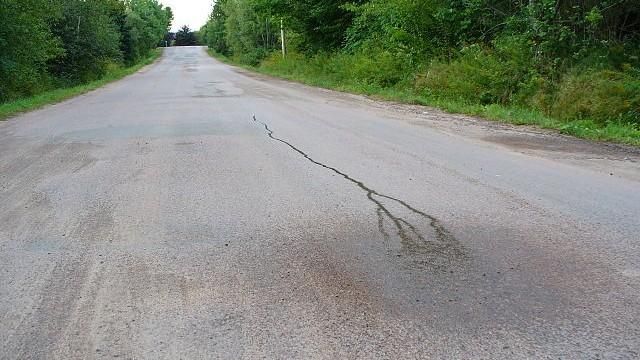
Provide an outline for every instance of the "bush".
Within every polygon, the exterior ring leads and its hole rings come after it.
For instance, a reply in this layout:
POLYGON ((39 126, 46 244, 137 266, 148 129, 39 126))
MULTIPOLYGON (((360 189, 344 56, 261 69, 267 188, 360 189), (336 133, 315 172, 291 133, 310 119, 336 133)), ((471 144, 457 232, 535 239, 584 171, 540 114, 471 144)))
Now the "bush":
POLYGON ((507 104, 521 101, 522 96, 518 96, 520 92, 534 92, 536 74, 532 67, 530 51, 527 46, 526 41, 516 38, 506 38, 495 42, 493 47, 489 48, 478 45, 472 45, 464 48, 458 58, 451 62, 442 62, 436 61, 431 64, 426 74, 419 75, 416 81, 416 87, 419 92, 425 92, 431 95, 463 100, 471 103, 490 104, 494 103, 507 104))
POLYGON ((405 80, 410 73, 402 59, 394 56, 389 52, 384 50, 374 51, 375 57, 363 52, 354 54, 344 53, 319 53, 309 58, 297 53, 290 53, 284 61, 279 53, 274 53, 260 64, 262 69, 280 74, 288 74, 290 78, 318 79, 313 83, 323 86, 339 84, 351 88, 355 87, 366 88, 374 87, 381 88, 391 87, 399 82, 405 80))
POLYGON ((367 85, 382 87, 390 87, 398 83, 404 79, 410 71, 408 71, 409 66, 404 62, 402 56, 392 54, 389 50, 377 49, 371 49, 373 50, 361 51, 353 55, 342 56, 347 60, 344 68, 354 80, 367 85))
POLYGON ((561 81, 553 105, 549 108, 551 115, 562 120, 575 120, 590 119, 602 125, 611 122, 640 124, 640 70, 629 69, 625 71, 617 71, 607 70, 591 71, 579 73, 575 72, 568 75, 561 81))

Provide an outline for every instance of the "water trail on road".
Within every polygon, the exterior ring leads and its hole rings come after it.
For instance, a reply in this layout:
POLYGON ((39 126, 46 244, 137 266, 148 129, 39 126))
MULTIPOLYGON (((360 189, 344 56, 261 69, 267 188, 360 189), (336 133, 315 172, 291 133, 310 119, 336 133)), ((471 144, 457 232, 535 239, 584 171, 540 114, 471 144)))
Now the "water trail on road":
POLYGON ((402 244, 408 255, 421 255, 422 259, 414 259, 420 265, 432 268, 439 268, 461 260, 466 257, 466 253, 458 241, 443 225, 438 219, 410 205, 404 201, 381 193, 371 188, 364 183, 335 168, 315 160, 307 154, 286 140, 276 137, 273 130, 265 123, 258 120, 254 114, 252 120, 262 125, 271 139, 284 144, 310 162, 320 167, 334 172, 355 185, 366 193, 367 199, 375 205, 378 218, 378 228, 385 240, 389 240, 391 236, 385 229, 385 218, 391 222, 402 244), (402 217, 394 214, 384 202, 386 200, 425 220, 433 232, 434 236, 427 238, 420 230, 418 225, 414 224, 402 217))

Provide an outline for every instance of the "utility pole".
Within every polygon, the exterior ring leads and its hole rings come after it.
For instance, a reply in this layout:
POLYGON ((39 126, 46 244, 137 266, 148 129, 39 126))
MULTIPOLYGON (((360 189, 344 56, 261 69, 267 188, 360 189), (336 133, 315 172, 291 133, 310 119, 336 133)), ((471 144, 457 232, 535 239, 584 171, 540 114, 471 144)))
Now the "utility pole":
POLYGON ((287 58, 286 57, 286 51, 285 38, 284 23, 282 18, 281 20, 281 35, 282 53, 283 59, 287 58))
POLYGON ((81 16, 78 16, 78 20, 77 25, 76 34, 77 38, 79 38, 80 30, 80 28, 81 16))
POLYGON ((269 18, 265 17, 265 24, 266 36, 266 40, 265 49, 269 49, 271 48, 270 43, 269 23, 269 18))

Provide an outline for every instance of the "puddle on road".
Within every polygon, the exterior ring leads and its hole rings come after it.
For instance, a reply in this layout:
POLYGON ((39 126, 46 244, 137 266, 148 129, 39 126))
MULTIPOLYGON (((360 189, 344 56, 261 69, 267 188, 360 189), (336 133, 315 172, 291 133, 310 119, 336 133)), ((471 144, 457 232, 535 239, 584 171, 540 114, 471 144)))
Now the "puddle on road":
POLYGON ((375 205, 378 222, 378 229, 386 241, 392 241, 393 236, 399 239, 402 249, 402 255, 410 257, 415 267, 434 270, 446 270, 451 266, 459 263, 467 258, 467 254, 464 248, 459 242, 438 219, 414 207, 402 200, 381 193, 371 188, 364 183, 335 168, 317 161, 287 141, 276 137, 267 124, 258 120, 253 115, 253 121, 262 125, 271 139, 284 144, 313 164, 336 173, 365 192, 368 200, 375 205))

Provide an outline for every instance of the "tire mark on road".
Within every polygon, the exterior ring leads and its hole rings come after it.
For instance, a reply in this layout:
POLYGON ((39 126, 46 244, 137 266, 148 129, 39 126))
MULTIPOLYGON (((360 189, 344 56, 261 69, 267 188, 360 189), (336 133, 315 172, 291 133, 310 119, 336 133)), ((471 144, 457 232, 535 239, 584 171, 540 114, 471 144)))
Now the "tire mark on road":
POLYGON ((417 265, 421 265, 432 269, 441 268, 463 260, 467 257, 465 250, 459 242, 441 222, 435 217, 417 209, 404 201, 379 192, 371 188, 364 183, 333 167, 317 161, 289 142, 274 135, 274 131, 265 123, 258 120, 254 114, 252 120, 262 125, 271 139, 284 144, 313 164, 333 172, 354 184, 366 193, 367 199, 375 205, 378 218, 378 229, 387 241, 391 235, 385 230, 384 223, 385 218, 391 222, 405 250, 412 256, 419 255, 425 257, 421 259, 415 259, 417 265), (428 238, 420 231, 419 224, 414 224, 402 217, 393 213, 391 209, 385 205, 384 200, 394 203, 414 215, 425 220, 435 236, 428 238))

